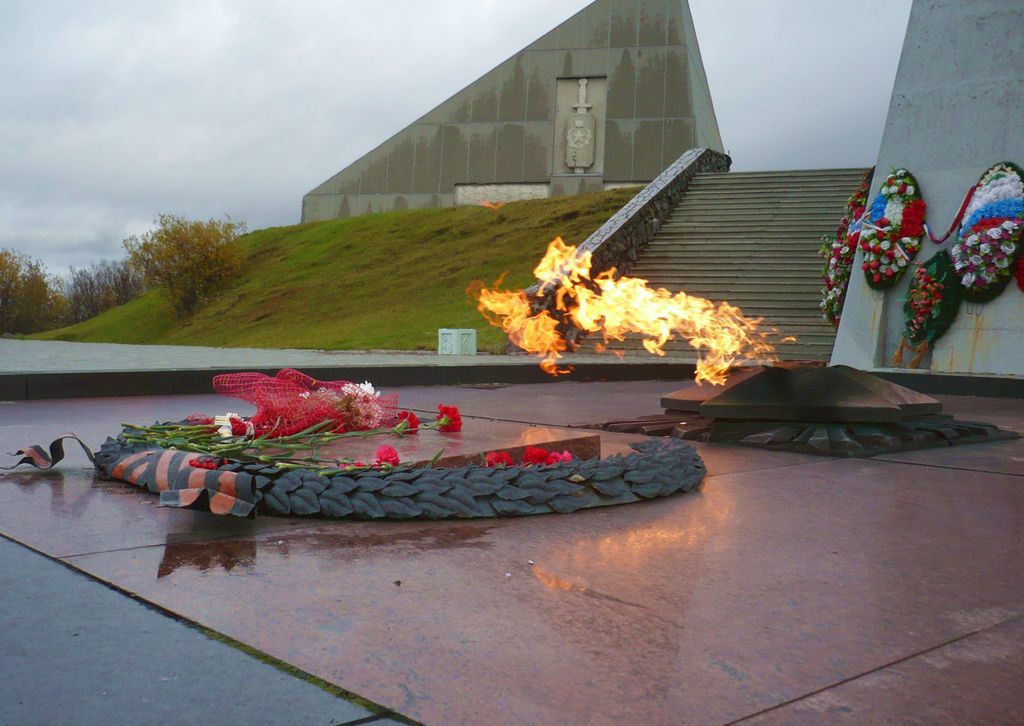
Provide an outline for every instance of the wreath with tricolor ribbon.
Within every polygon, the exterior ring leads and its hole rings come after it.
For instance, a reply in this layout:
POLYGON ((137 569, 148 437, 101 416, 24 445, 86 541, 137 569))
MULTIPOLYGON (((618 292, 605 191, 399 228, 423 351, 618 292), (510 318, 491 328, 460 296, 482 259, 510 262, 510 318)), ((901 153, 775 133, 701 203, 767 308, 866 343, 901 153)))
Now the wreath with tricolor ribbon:
POLYGON ((1009 162, 1001 162, 989 168, 978 182, 964 211, 963 220, 951 249, 952 259, 964 299, 980 303, 987 302, 1000 295, 1016 271, 1019 285, 1024 289, 1017 260, 1019 256, 1021 235, 1024 228, 1024 184, 1019 167, 1009 162))
POLYGON ((920 188, 913 176, 905 169, 894 169, 886 179, 871 206, 859 237, 859 243, 863 253, 862 269, 865 273, 867 284, 874 289, 885 289, 895 285, 918 252, 924 232, 924 218, 926 205, 921 197, 920 188))

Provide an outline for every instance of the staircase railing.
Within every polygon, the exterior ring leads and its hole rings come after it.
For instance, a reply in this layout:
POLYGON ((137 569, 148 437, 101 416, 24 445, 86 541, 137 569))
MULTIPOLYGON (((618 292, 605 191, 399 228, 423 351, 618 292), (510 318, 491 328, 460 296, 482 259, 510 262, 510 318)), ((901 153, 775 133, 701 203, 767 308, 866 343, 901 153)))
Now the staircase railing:
POLYGON ((614 267, 620 275, 627 273, 639 256, 640 252, 654 239, 665 220, 678 204, 696 173, 704 172, 728 172, 731 165, 731 159, 727 154, 706 148, 695 148, 689 150, 667 168, 578 247, 580 255, 589 251, 592 255, 591 276, 614 267))
MULTIPOLYGON (((665 220, 678 204, 695 175, 702 172, 728 172, 732 160, 727 154, 706 148, 692 148, 685 153, 620 209, 578 247, 578 254, 591 253, 591 277, 614 267, 619 275, 626 273, 637 260, 641 251, 654 239, 665 220)), ((537 294, 539 283, 526 290, 531 294, 537 294)))
MULTIPOLYGON (((655 237, 666 219, 678 204, 695 175, 702 172, 728 172, 731 166, 731 157, 719 151, 699 147, 688 150, 611 217, 578 247, 578 254, 591 253, 591 278, 613 267, 619 276, 629 271, 643 250, 655 237)), ((540 282, 525 291, 533 300, 531 306, 535 314, 554 305, 553 293, 538 295, 540 282)), ((575 344, 580 332, 571 327, 565 334, 575 344)), ((508 346, 510 352, 520 350, 509 341, 508 346)))

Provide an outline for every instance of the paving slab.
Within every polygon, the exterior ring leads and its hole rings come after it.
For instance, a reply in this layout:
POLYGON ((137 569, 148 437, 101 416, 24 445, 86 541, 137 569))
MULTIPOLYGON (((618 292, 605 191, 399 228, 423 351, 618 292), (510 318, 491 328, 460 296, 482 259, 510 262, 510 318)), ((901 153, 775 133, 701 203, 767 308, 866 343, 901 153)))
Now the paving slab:
MULTIPOLYGON (((769 717, 835 689, 854 689, 887 670, 981 635, 998 639, 1003 682, 1023 682, 1024 664, 1015 654, 1015 634, 997 630, 1024 613, 1024 480, 1012 466, 1021 451, 1009 443, 959 447, 977 457, 969 469, 931 461, 839 460, 698 444, 710 472, 700 490, 682 496, 561 516, 430 522, 360 522, 264 517, 251 521, 155 507, 155 498, 133 488, 98 484, 80 464, 44 475, 19 474, 0 477, 0 530, 92 575, 403 714, 428 724, 713 723, 769 717)), ((503 418, 553 426, 587 422, 608 411, 653 414, 674 383, 560 383, 494 388, 402 388, 402 406, 430 410, 440 403, 460 405, 466 425, 503 418)), ((99 437, 109 421, 151 421, 223 403, 215 397, 148 398, 122 417, 116 401, 23 402, 0 408, 0 449, 45 439, 36 435, 51 423, 99 437)), ((985 677, 985 669, 933 666, 907 677, 903 704, 928 701, 928 714, 979 715, 989 722, 1024 705, 1019 689, 999 700, 964 701, 965 686, 956 679, 985 677)), ((1024 402, 1000 400, 1001 426, 1024 430, 1024 402)), ((601 432, 605 456, 639 437, 601 432)), ((835 696, 867 710, 869 685, 835 696)), ((971 400, 942 398, 947 407, 975 411, 971 400)), ((904 714, 892 690, 892 714, 904 714)))
POLYGON ((71 569, 0 536, 0 670, 1 721, 10 725, 73 723, 87 726, 165 724, 306 724, 397 723, 257 659, 228 644, 210 638, 198 630, 123 595, 71 569), (215 703, 196 695, 216 692, 215 703))
POLYGON ((1024 659, 1024 616, 997 610, 988 615, 993 624, 924 653, 901 661, 741 721, 752 726, 812 726, 823 723, 855 725, 881 723, 919 724, 1024 724, 1024 708, 1013 696, 1021 687, 1021 663, 1024 659))

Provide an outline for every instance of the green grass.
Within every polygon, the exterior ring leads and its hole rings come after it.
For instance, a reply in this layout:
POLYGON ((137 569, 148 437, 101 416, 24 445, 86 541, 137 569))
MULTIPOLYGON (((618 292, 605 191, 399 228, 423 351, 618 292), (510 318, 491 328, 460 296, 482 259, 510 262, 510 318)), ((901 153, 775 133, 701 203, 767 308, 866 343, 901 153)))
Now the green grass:
POLYGON ((568 244, 580 244, 636 193, 636 188, 507 204, 497 211, 478 206, 402 211, 254 231, 241 238, 246 260, 231 285, 201 311, 177 321, 159 289, 83 323, 30 336, 37 339, 100 342, 278 348, 436 350, 438 328, 476 328, 480 351, 504 351, 504 333, 486 322, 465 290, 477 279, 490 285, 507 270, 506 287, 525 287, 533 282, 532 270, 553 238, 560 235, 568 244))

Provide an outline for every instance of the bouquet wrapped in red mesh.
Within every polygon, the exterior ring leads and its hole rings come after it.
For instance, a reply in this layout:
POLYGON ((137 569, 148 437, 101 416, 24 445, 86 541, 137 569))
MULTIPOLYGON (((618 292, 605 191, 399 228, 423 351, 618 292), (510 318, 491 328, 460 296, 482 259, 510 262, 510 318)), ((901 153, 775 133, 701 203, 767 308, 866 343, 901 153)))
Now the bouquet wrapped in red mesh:
POLYGON ((324 421, 337 422, 328 430, 336 432, 359 431, 394 425, 397 417, 398 394, 380 396, 369 383, 357 384, 346 381, 319 381, 294 369, 282 369, 273 377, 255 372, 216 375, 213 380, 214 389, 220 394, 249 402, 257 407, 257 412, 251 420, 256 436, 280 437, 295 434, 324 421))

